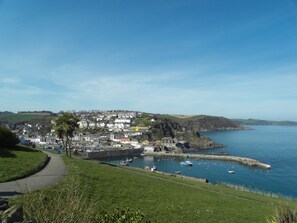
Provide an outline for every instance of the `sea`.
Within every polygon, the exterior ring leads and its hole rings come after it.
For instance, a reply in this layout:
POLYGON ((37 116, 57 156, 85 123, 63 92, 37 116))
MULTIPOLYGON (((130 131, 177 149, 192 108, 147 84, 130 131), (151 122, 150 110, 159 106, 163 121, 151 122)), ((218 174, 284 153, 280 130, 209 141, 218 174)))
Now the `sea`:
MULTIPOLYGON (((201 133, 203 135, 212 139, 217 142, 224 144, 223 148, 212 149, 204 150, 203 153, 226 152, 230 155, 252 158, 271 165, 273 167, 269 170, 252 167, 233 162, 196 159, 188 159, 193 163, 192 167, 183 166, 179 163, 187 159, 179 158, 157 157, 150 156, 135 157, 129 165, 134 167, 143 168, 146 166, 155 166, 160 171, 170 173, 174 173, 178 171, 183 175, 199 178, 206 178, 211 184, 221 184, 236 185, 251 191, 257 191, 261 193, 276 195, 293 199, 297 199, 297 126, 250 126, 253 130, 220 131, 201 133), (231 170, 235 172, 232 174, 228 173, 231 170)), ((104 160, 116 164, 129 157, 118 157, 111 159, 104 160)))

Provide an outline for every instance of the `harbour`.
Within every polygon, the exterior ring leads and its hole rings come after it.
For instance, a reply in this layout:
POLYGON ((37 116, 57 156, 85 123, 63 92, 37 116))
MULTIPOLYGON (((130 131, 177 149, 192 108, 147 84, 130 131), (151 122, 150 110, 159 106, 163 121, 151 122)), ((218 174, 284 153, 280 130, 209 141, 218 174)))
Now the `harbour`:
MULTIPOLYGON (((296 170, 297 148, 296 136, 297 132, 297 127, 263 126, 252 127, 256 130, 248 131, 222 131, 206 133, 204 134, 225 145, 225 147, 220 149, 212 149, 202 152, 210 154, 203 155, 201 154, 195 154, 191 151, 192 154, 175 154, 173 155, 155 154, 139 156, 128 165, 130 166, 144 169, 145 166, 156 166, 158 171, 166 173, 203 179, 208 179, 211 184, 228 184, 241 186, 255 191, 262 191, 279 195, 291 198, 297 198, 297 193, 295 189, 297 184, 297 174, 296 170), (194 164, 191 166, 184 166, 179 163, 189 160, 194 164), (208 155, 221 152, 227 152, 230 156, 216 155, 208 155), (271 169, 264 166, 262 167, 260 163, 271 165, 271 169), (254 166, 254 160, 258 161, 257 166, 254 166), (252 157, 250 158, 242 158, 244 157, 252 157)), ((104 161, 119 165, 120 161, 127 158, 134 158, 130 156, 125 157, 121 157, 103 158, 104 161)))

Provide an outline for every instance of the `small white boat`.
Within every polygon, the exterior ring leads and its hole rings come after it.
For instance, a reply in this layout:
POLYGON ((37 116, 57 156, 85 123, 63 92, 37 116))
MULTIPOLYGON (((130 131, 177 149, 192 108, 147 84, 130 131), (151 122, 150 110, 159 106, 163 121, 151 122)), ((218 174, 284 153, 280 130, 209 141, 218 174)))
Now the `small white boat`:
POLYGON ((176 171, 175 174, 181 174, 181 171, 176 171))
POLYGON ((236 172, 232 170, 229 170, 228 173, 230 174, 234 174, 236 172))
POLYGON ((142 156, 146 156, 146 154, 144 153, 139 154, 142 156))
POLYGON ((132 163, 133 160, 131 159, 126 159, 126 162, 132 163))
POLYGON ((122 161, 121 160, 120 165, 124 166, 128 166, 128 163, 130 163, 126 161, 122 161))
POLYGON ((151 167, 151 171, 156 171, 157 170, 156 166, 152 166, 154 167, 151 167))
POLYGON ((188 160, 184 162, 180 162, 181 165, 187 166, 191 166, 194 164, 190 161, 188 160))

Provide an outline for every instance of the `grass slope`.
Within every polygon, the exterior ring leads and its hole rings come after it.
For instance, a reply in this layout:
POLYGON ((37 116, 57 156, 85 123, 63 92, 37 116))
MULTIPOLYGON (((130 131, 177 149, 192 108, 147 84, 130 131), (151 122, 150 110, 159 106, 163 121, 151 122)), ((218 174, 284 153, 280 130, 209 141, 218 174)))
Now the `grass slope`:
POLYGON ((103 210, 110 211, 116 208, 122 208, 129 207, 135 210, 140 209, 145 215, 147 220, 162 222, 247 222, 265 222, 267 217, 269 217, 277 206, 286 204, 293 207, 297 207, 296 203, 261 196, 257 194, 237 191, 223 186, 210 185, 198 182, 194 180, 153 173, 138 169, 126 167, 117 167, 105 164, 99 164, 95 162, 65 158, 66 163, 70 174, 65 178, 56 186, 47 190, 49 194, 64 186, 72 187, 68 183, 70 177, 75 177, 75 180, 85 184, 85 188, 89 201, 97 204, 98 211, 103 210))
POLYGON ((193 121, 193 122, 201 119, 210 117, 214 117, 216 116, 202 115, 177 115, 161 114, 156 114, 158 115, 154 115, 157 117, 167 119, 173 122, 180 123, 188 121, 189 123, 189 121, 193 121))
POLYGON ((40 169, 40 168, 46 160, 47 156, 43 153, 37 151, 23 146, 18 146, 13 149, 6 149, 0 148, 0 182, 3 182, 23 178, 23 177, 35 172, 40 169))
POLYGON ((7 113, 1 113, 0 116, 0 121, 5 122, 12 124, 15 124, 21 122, 26 122, 36 120, 52 119, 53 118, 52 116, 48 116, 35 114, 15 114, 11 113, 5 114, 7 113))

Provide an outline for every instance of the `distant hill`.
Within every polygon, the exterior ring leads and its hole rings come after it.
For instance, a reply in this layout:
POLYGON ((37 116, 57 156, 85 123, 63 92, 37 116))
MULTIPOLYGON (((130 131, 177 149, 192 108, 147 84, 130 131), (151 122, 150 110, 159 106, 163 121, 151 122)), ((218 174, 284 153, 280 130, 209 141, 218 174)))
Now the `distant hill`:
POLYGON ((53 113, 48 113, 46 114, 42 112, 35 112, 25 113, 21 112, 17 114, 10 112, 0 112, 0 125, 1 123, 4 124, 13 125, 21 123, 28 122, 44 120, 50 120, 54 118, 53 113))
POLYGON ((205 115, 195 115, 191 116, 177 115, 161 115, 159 114, 155 117, 169 120, 173 122, 175 122, 181 125, 181 127, 185 129, 185 131, 197 131, 202 132, 206 131, 227 130, 233 130, 244 129, 240 124, 230 119, 228 119, 224 117, 211 116, 205 115))
POLYGON ((232 119, 233 121, 239 125, 270 125, 287 126, 297 126, 297 122, 291 121, 270 121, 266 120, 250 119, 232 119))

